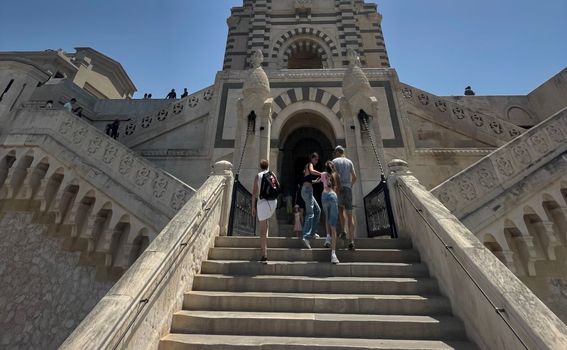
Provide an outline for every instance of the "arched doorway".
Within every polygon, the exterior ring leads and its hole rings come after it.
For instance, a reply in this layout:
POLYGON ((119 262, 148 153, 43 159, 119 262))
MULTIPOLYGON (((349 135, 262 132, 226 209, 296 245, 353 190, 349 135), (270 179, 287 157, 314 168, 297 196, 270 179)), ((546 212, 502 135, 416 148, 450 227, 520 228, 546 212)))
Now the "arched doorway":
MULTIPOLYGON (((296 114, 286 122, 280 134, 278 165, 280 181, 282 185, 283 194, 292 195, 294 202, 302 182, 303 170, 309 159, 310 154, 314 152, 318 153, 320 157, 320 161, 316 168, 318 170, 323 170, 324 162, 332 158, 334 148, 336 141, 332 127, 322 116, 309 111, 304 111, 296 114)), ((317 183, 314 187, 315 192, 315 196, 319 202, 323 186, 317 183)))

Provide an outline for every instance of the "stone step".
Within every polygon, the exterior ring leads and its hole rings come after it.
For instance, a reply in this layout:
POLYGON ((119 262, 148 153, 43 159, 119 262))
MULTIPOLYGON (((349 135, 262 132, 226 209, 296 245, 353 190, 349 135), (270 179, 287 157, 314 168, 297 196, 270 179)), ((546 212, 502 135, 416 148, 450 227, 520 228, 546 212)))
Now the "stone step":
POLYGON ((316 313, 378 314, 383 315, 451 315, 451 307, 448 299, 440 296, 398 295, 366 295, 344 294, 311 294, 289 293, 264 293, 250 292, 246 293, 193 291, 184 294, 183 310, 235 311, 262 312, 316 313))
MULTIPOLYGON (((354 251, 337 250, 337 258, 342 262, 403 262, 408 263, 421 261, 417 250, 383 249, 358 249, 354 251)), ((271 260, 302 261, 330 261, 330 250, 325 248, 307 249, 269 248, 268 255, 271 260)), ((257 260, 261 257, 260 248, 229 248, 217 247, 211 249, 209 253, 209 259, 214 260, 241 260, 252 261, 257 260)))
MULTIPOLYGON (((405 239, 357 239, 355 243, 358 249, 411 249, 412 245, 411 240, 405 239)), ((215 243, 216 247, 254 248, 260 247, 260 241, 258 237, 217 237, 215 243)), ((302 241, 296 238, 287 238, 283 237, 279 238, 273 237, 275 238, 268 238, 268 247, 273 248, 304 248, 302 241)), ((323 248, 325 240, 324 238, 310 240, 310 243, 313 248, 323 248)))
POLYGON ((208 260, 203 263, 201 272, 204 274, 215 274, 244 276, 269 275, 307 276, 318 277, 391 277, 429 277, 426 265, 421 263, 377 263, 369 262, 365 263, 353 262, 342 262, 338 265, 334 265, 327 262, 270 261, 270 264, 260 264, 256 262, 232 260, 208 260))
POLYGON ((193 290, 198 291, 220 291, 245 292, 303 293, 355 294, 407 295, 412 294, 427 295, 438 294, 438 286, 436 280, 428 278, 423 279, 407 278, 356 277, 333 277, 321 278, 302 276, 274 276, 270 275, 254 276, 196 275, 194 279, 193 290))
POLYGON ((159 350, 312 350, 429 350, 474 350, 479 349, 469 342, 457 341, 419 340, 365 339, 319 338, 295 337, 265 337, 222 335, 184 334, 168 334, 160 343, 159 350))
POLYGON ((466 338, 464 326, 457 318, 450 316, 416 316, 347 314, 280 313, 236 312, 214 311, 192 311, 182 310, 174 314, 172 322, 172 333, 183 333, 204 334, 213 333, 231 335, 266 336, 313 337, 364 338, 368 339, 379 338, 397 339, 452 340, 461 340, 466 338))

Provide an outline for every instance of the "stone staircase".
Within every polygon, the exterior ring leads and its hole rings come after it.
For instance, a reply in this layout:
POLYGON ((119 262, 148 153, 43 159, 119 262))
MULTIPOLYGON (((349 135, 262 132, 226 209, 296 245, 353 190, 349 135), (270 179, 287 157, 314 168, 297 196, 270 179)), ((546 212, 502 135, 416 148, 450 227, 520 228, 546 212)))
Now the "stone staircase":
POLYGON ((409 240, 392 240, 364 239, 357 241, 358 250, 354 252, 341 250, 336 253, 341 261, 339 265, 329 264, 329 250, 322 246, 323 240, 313 241, 313 250, 301 249, 300 240, 285 238, 269 238, 270 264, 263 265, 255 261, 259 256, 259 242, 257 238, 239 237, 217 237, 215 247, 210 250, 209 259, 203 263, 201 273, 195 277, 192 291, 185 292, 182 310, 174 313, 170 334, 163 338, 160 344, 162 350, 188 349, 192 350, 273 349, 281 350, 294 349, 342 350, 347 349, 476 349, 475 345, 468 341, 463 323, 452 315, 450 301, 440 294, 437 282, 430 277, 426 266, 420 262, 420 257, 409 240))

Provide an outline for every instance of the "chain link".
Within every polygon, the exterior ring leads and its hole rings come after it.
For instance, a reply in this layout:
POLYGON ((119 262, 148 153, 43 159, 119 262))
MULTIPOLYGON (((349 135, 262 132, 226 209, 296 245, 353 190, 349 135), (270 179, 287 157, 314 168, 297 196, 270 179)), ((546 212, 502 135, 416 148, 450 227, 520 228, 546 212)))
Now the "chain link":
POLYGON ((236 173, 237 175, 241 173, 240 172, 242 165, 246 149, 247 143, 248 138, 251 132, 254 125, 254 121, 248 120, 248 122, 246 134, 243 146, 241 153, 240 161, 239 162, 236 173))
POLYGON ((379 167, 381 176, 384 177, 385 175, 383 166, 380 160, 380 159, 373 133, 370 130, 367 117, 366 117, 359 118, 363 124, 372 146, 375 157, 379 167))

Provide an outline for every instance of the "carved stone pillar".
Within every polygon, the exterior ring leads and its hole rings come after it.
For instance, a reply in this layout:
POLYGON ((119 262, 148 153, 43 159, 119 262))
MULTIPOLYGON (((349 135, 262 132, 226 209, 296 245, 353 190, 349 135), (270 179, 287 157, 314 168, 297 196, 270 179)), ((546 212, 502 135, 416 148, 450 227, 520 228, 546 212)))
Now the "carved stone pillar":
POLYGON ((517 236, 519 237, 514 237, 514 239, 518 248, 522 262, 526 268, 526 272, 530 277, 536 276, 535 263, 538 259, 534 243, 534 237, 530 236, 517 236))
POLYGON ((543 248, 546 254, 548 259, 552 261, 556 260, 556 256, 555 249, 556 247, 561 245, 560 242, 556 236, 553 227, 554 223, 550 221, 544 221, 540 222, 534 223, 540 233, 540 237, 543 248))
POLYGON ((516 273, 516 269, 514 263, 514 252, 510 250, 503 250, 501 251, 495 251, 493 252, 495 256, 507 266, 509 270, 511 270, 515 275, 516 273))
POLYGON ((259 49, 253 55, 252 59, 253 68, 243 86, 243 98, 238 101, 238 112, 237 139, 235 144, 234 165, 236 170, 239 174, 240 182, 251 191, 254 177, 259 172, 259 163, 261 159, 269 159, 270 149, 272 102, 269 79, 262 68, 263 54, 259 49))

